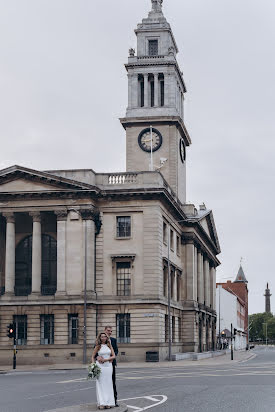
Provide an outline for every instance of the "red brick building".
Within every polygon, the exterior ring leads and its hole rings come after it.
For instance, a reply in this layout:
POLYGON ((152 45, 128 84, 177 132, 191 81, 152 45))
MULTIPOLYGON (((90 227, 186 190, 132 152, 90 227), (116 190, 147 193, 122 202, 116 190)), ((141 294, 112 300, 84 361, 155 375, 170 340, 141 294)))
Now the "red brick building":
POLYGON ((245 309, 244 318, 244 329, 247 334, 247 340, 248 340, 248 333, 247 333, 248 329, 248 288, 247 286, 248 282, 245 276, 242 266, 240 264, 240 267, 238 273, 234 282, 228 281, 225 283, 217 283, 217 285, 221 285, 224 289, 236 295, 240 301, 240 302, 245 309))

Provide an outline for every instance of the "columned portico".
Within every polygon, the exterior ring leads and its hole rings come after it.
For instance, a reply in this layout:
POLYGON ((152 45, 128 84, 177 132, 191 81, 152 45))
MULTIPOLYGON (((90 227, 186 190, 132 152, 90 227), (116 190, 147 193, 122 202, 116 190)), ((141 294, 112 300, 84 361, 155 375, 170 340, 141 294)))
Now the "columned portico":
POLYGON ((33 224, 32 247, 32 294, 36 295, 41 293, 41 277, 42 261, 41 263, 42 255, 42 250, 41 227, 41 214, 38 212, 31 212, 29 213, 33 220, 33 224))
POLYGON ((3 215, 6 219, 6 240, 5 263, 5 294, 14 294, 15 278, 15 220, 14 213, 4 213, 3 215))

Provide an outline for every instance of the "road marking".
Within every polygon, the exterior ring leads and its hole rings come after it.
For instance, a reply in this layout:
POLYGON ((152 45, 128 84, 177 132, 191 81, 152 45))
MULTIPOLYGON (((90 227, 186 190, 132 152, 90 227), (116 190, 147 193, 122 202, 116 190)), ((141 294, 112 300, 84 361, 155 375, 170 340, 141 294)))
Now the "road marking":
POLYGON ((71 390, 55 393, 43 395, 36 397, 24 398, 27 400, 35 400, 44 398, 52 396, 60 396, 58 395, 68 393, 82 391, 86 390, 95 389, 95 387, 88 386, 90 387, 86 388, 83 388, 79 389, 71 390))
POLYGON ((123 402, 127 401, 127 407, 132 409, 137 412, 139 412, 144 411, 149 409, 154 408, 166 402, 168 398, 164 395, 152 395, 150 396, 145 396, 132 398, 122 399, 118 400, 121 402, 123 401, 123 402), (144 407, 139 407, 128 404, 128 401, 133 401, 136 400, 149 400, 155 402, 154 404, 144 407))

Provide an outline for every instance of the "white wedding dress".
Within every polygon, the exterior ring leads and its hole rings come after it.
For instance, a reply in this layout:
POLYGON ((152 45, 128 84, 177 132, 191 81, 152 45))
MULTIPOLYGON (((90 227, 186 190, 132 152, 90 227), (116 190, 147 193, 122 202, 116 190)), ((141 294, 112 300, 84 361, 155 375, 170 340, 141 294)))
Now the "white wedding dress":
MULTIPOLYGON (((99 377, 96 381, 96 386, 97 402, 98 406, 115 406, 115 402, 113 389, 112 376, 113 369, 112 362, 104 362, 103 364, 96 362, 101 369, 101 373, 99 377)), ((102 344, 100 349, 97 354, 105 359, 112 357, 111 356, 111 350, 106 344, 102 344)))

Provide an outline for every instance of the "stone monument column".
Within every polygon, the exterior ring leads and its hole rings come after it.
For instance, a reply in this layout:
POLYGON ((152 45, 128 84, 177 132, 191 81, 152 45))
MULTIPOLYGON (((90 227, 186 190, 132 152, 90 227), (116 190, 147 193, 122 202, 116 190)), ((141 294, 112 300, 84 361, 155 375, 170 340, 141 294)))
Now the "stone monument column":
POLYGON ((56 295, 62 296, 66 294, 66 236, 67 214, 67 210, 59 210, 55 212, 57 219, 57 286, 56 295))
POLYGON ((14 213, 4 213, 3 215, 6 219, 6 242, 5 265, 5 294, 14 294, 15 280, 15 218, 14 213))
POLYGON ((42 263, 42 245, 41 222, 41 216, 40 212, 31 212, 29 213, 33 220, 33 225, 32 248, 32 294, 41 294, 41 285, 42 263))

